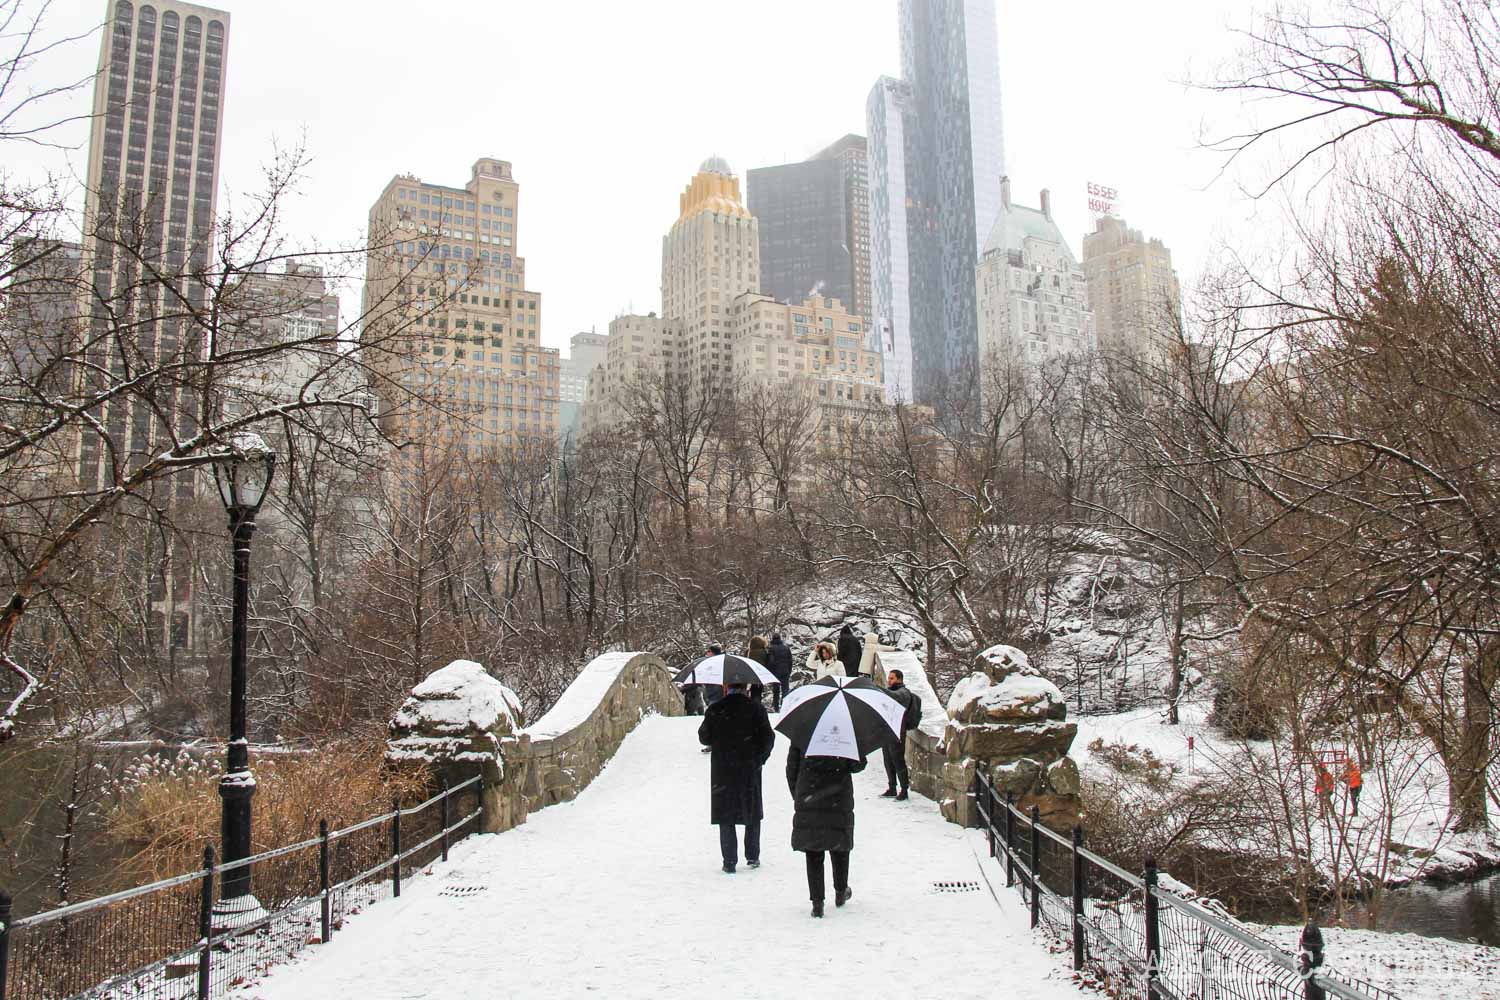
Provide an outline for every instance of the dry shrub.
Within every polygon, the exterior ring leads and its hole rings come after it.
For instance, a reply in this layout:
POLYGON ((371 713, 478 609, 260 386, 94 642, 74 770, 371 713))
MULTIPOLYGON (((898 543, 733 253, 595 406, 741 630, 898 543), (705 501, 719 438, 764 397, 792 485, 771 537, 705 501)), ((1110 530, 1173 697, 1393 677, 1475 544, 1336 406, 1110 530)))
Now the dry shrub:
MULTIPOLYGON (((253 800, 252 847, 257 853, 316 837, 319 819, 327 819, 330 829, 348 826, 389 809, 394 795, 408 805, 425 796, 432 777, 423 770, 385 768, 382 761, 383 743, 369 738, 333 743, 305 753, 258 754, 252 764, 258 786, 253 800)), ((127 855, 117 874, 123 886, 174 876, 201 866, 204 844, 218 844, 221 807, 217 784, 223 764, 218 756, 209 761, 182 753, 174 760, 144 762, 129 771, 116 788, 116 801, 106 820, 110 833, 119 840, 127 855)))

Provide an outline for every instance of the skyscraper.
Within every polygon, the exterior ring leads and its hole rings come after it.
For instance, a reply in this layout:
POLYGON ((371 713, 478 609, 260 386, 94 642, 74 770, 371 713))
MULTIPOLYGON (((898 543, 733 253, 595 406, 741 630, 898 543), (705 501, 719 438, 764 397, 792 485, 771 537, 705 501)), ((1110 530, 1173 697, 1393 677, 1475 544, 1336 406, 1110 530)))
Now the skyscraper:
POLYGON ((761 274, 760 291, 782 303, 800 302, 808 296, 831 296, 847 303, 853 300, 853 261, 846 242, 848 230, 842 166, 834 160, 812 160, 804 162, 752 169, 746 174, 748 208, 758 221, 761 274))
POLYGON ((1123 220, 1107 216, 1097 220, 1095 231, 1084 236, 1082 266, 1086 275, 1089 300, 1096 315, 1099 349, 1102 353, 1161 361, 1161 352, 1176 334, 1181 311, 1180 284, 1172 265, 1171 252, 1160 239, 1146 239, 1140 230, 1130 229, 1123 220))
MULTIPOLYGON (((127 359, 111 352, 111 338, 104 335, 110 326, 130 331, 129 362, 150 367, 174 355, 197 356, 205 348, 191 312, 204 301, 205 290, 188 276, 209 266, 218 177, 229 14, 177 0, 138 4, 117 0, 109 5, 95 84, 85 209, 84 265, 93 287, 84 311, 99 347, 91 359, 103 371, 123 372, 127 359)), ((162 419, 178 421, 187 432, 195 407, 190 399, 153 400, 154 407, 122 401, 106 407, 100 417, 111 439, 133 453, 148 453, 166 433, 162 419)), ((83 434, 80 444, 80 476, 87 485, 112 475, 98 435, 83 434)), ((190 477, 180 477, 179 489, 191 490, 190 477)))
POLYGON ((851 258, 853 294, 848 303, 851 310, 862 316, 868 329, 870 321, 870 239, 868 142, 864 136, 849 134, 815 155, 814 160, 831 160, 839 164, 842 177, 846 225, 846 242, 851 258))
POLYGON ((560 369, 557 349, 541 347, 540 294, 526 288, 525 260, 517 253, 521 220, 519 189, 509 162, 481 157, 472 167, 470 180, 462 187, 429 183, 407 174, 392 178, 368 213, 372 241, 382 245, 369 253, 364 294, 367 321, 362 336, 383 386, 382 420, 389 433, 432 444, 459 446, 473 456, 493 448, 556 435, 560 369), (400 302, 396 315, 384 316, 381 303, 400 302), (412 405, 418 397, 432 405, 412 405))
POLYGON ((870 138, 872 281, 875 292, 875 328, 885 350, 888 394, 925 402, 935 397, 950 376, 973 368, 978 356, 975 279, 978 254, 998 213, 998 179, 1004 174, 995 0, 901 0, 899 14, 903 80, 879 79, 866 103, 870 138), (905 255, 905 276, 898 273, 905 255))

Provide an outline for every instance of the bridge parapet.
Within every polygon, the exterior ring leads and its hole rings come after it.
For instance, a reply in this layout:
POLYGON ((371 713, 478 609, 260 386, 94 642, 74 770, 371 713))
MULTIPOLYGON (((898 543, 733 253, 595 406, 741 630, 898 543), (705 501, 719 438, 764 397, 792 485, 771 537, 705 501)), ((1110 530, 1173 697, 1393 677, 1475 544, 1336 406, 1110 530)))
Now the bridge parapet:
MULTIPOLYGON (((393 721, 386 759, 396 765, 420 760, 454 783, 477 773, 484 776, 482 832, 501 832, 523 823, 531 811, 572 799, 596 777, 640 719, 649 714, 683 715, 682 697, 671 681, 672 673, 659 656, 644 652, 605 653, 589 663, 544 717, 521 729, 519 712, 496 713, 487 734, 465 731, 460 740, 450 731, 424 731, 402 722, 454 715, 444 705, 434 709, 417 706, 427 682, 417 688, 393 721)), ((490 685, 504 687, 487 676, 473 679, 477 692, 492 692, 490 685)), ((468 695, 462 692, 447 701, 465 701, 468 695)))

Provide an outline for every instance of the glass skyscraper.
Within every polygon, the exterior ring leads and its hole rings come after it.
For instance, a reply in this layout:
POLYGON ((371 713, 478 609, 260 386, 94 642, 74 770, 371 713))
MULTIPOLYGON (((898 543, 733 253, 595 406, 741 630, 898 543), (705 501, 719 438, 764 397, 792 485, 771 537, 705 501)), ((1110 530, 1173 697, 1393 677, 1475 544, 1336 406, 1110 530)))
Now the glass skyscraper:
POLYGON ((972 370, 978 363, 975 271, 979 251, 999 211, 999 181, 1004 172, 995 0, 901 0, 899 12, 903 80, 879 79, 866 105, 870 144, 870 194, 874 328, 884 355, 889 398, 931 402, 955 374, 972 370))

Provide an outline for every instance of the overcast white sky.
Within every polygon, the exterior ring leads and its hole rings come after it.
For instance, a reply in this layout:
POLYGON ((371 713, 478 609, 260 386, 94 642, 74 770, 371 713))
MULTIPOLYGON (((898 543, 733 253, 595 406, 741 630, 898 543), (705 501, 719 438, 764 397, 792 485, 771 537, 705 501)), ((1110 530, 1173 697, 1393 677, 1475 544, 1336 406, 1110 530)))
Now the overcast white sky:
MULTIPOLYGON (((543 342, 564 348, 573 332, 606 326, 623 310, 659 310, 660 240, 677 214, 677 197, 704 157, 717 152, 742 176, 747 168, 799 160, 848 132, 865 133, 864 101, 877 75, 900 75, 895 0, 760 0, 731 4, 684 0, 445 0, 433 4, 372 0, 222 0, 231 17, 222 184, 230 191, 253 190, 274 141, 293 145, 304 133, 314 160, 287 221, 292 236, 330 245, 358 238, 370 205, 393 173, 410 172, 430 181, 461 186, 480 155, 510 160, 520 187, 525 222, 518 235, 531 289, 542 294, 543 342)), ((1170 245, 1183 281, 1190 281, 1230 219, 1250 211, 1228 181, 1213 182, 1220 160, 1194 149, 1206 120, 1232 121, 1238 112, 1231 100, 1185 89, 1184 79, 1208 75, 1235 46, 1229 30, 1249 18, 1243 0, 1167 0, 1130 4, 1106 0, 999 1, 1001 77, 1007 163, 1017 200, 1034 205, 1041 187, 1051 187, 1055 211, 1077 254, 1089 222, 1084 184, 1091 179, 1119 188, 1124 218, 1170 245)), ((86 133, 82 124, 66 136, 73 151, 7 150, 8 168, 23 177, 47 170, 86 172, 86 133)), ((98 33, 38 63, 32 84, 83 76, 98 61, 98 33)), ((86 32, 104 16, 104 0, 60 0, 49 19, 53 31, 86 32)), ((90 97, 82 91, 71 98, 83 113, 90 97)))

